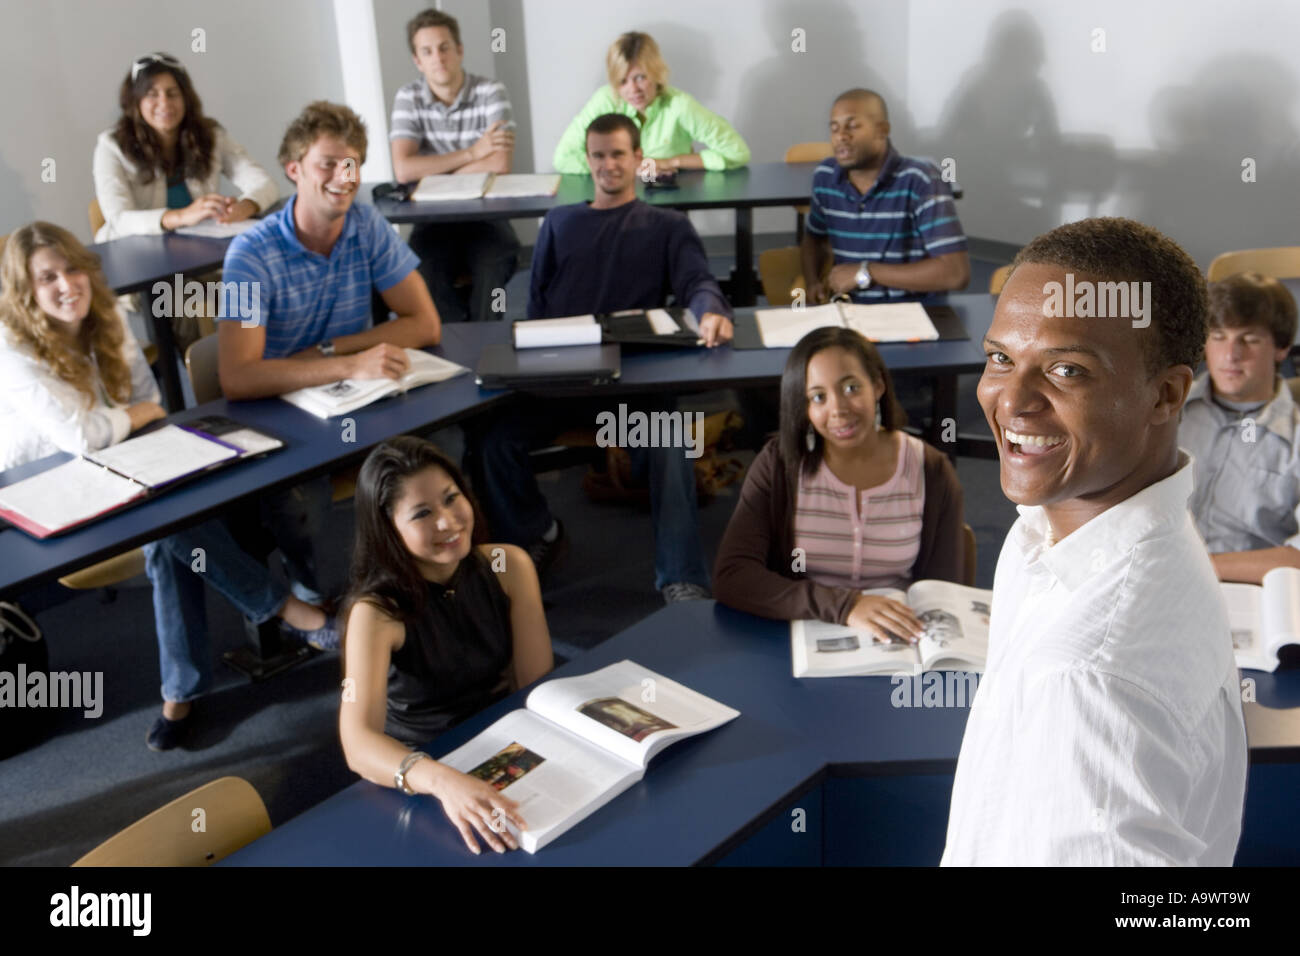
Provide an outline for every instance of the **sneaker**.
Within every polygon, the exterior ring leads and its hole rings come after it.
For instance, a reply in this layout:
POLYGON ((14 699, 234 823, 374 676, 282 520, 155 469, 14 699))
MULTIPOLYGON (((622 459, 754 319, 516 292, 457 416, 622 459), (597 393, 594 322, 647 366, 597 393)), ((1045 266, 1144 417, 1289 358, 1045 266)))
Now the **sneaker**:
POLYGON ((150 750, 163 751, 173 749, 185 741, 193 724, 194 708, 192 704, 189 713, 183 718, 176 720, 172 720, 161 715, 157 718, 146 737, 146 743, 150 750))
POLYGON ((708 590, 696 584, 685 582, 675 582, 665 586, 661 591, 666 604, 696 600, 708 600, 710 596, 708 590))
POLYGON ((535 565, 539 579, 547 572, 568 552, 568 539, 563 522, 556 518, 555 522, 557 527, 557 535, 554 541, 547 542, 540 538, 526 549, 535 565))
POLYGON ((325 624, 321 627, 314 630, 301 630, 292 626, 281 618, 280 625, 282 633, 294 640, 304 643, 320 651, 331 651, 338 650, 341 644, 341 630, 337 617, 329 613, 325 624))

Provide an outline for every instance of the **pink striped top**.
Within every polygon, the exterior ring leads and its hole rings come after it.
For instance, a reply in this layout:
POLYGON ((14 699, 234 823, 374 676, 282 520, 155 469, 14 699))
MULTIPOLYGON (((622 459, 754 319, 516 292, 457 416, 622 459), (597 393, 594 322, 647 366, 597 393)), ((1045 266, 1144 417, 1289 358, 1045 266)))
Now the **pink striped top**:
POLYGON ((918 556, 924 504, 923 444, 918 438, 900 432, 901 443, 896 470, 887 482, 862 492, 836 478, 824 460, 814 475, 801 478, 797 496, 794 529, 795 544, 805 555, 807 577, 821 584, 835 587, 870 588, 905 587, 911 583, 911 570, 918 556))

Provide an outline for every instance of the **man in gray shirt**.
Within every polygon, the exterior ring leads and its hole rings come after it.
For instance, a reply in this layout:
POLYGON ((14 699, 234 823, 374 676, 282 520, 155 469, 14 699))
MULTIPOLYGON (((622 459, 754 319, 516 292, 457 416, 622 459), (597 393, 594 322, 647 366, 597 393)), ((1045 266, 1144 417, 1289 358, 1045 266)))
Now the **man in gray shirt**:
POLYGON ((1300 409, 1277 372, 1297 334, 1297 306, 1291 295, 1279 281, 1254 273, 1240 273, 1209 286, 1210 328, 1206 348, 1207 370, 1193 382, 1179 429, 1179 444, 1193 455, 1195 489, 1189 504, 1198 529, 1207 544, 1216 573, 1221 580, 1260 584, 1264 574, 1278 566, 1300 567, 1300 409))
MULTIPOLYGON (((407 25, 408 43, 421 78, 400 88, 395 97, 390 132, 395 179, 411 183, 431 174, 510 173, 514 143, 514 124, 510 104, 504 84, 463 71, 463 48, 456 19, 432 8, 419 13, 407 25)), ((501 318, 504 299, 496 294, 516 271, 519 242, 508 221, 481 221, 451 224, 417 223, 408 243, 421 259, 421 271, 443 322, 501 318), (467 273, 471 281, 468 297, 455 283, 467 273)))

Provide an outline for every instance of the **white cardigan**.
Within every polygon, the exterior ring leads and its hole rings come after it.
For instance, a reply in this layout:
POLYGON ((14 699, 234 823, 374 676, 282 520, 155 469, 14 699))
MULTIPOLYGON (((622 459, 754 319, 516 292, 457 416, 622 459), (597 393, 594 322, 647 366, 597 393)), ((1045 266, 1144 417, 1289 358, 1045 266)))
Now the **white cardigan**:
MULTIPOLYGON (((0 429, 0 471, 62 451, 76 454, 101 449, 124 439, 131 430, 129 414, 124 406, 113 405, 97 380, 98 401, 88 406, 85 394, 57 377, 52 370, 24 348, 15 344, 8 329, 0 326, 0 420, 6 424, 0 429)), ((160 402, 159 388, 135 338, 119 312, 125 333, 123 350, 130 369, 132 388, 128 405, 146 401, 160 402)))
MULTIPOLYGON (((138 166, 123 154, 110 129, 99 134, 93 157, 93 171, 96 194, 106 224, 95 235, 96 242, 132 235, 162 234, 161 217, 167 210, 167 178, 158 172, 147 185, 141 181, 138 166)), ((271 178, 221 126, 215 129, 213 165, 206 178, 185 180, 192 198, 219 191, 222 173, 241 191, 239 199, 252 199, 263 213, 278 200, 279 192, 271 178)))

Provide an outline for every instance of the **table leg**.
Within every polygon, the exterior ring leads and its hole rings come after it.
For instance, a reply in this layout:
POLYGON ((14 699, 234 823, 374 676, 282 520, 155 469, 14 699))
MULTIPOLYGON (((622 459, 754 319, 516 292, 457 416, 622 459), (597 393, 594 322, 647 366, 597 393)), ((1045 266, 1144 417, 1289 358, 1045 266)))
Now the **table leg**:
POLYGON ((939 374, 934 377, 930 427, 927 432, 926 439, 930 444, 944 451, 955 464, 958 449, 956 440, 944 441, 945 426, 950 422, 951 426, 948 430, 950 439, 956 439, 957 401, 957 374, 939 374))
POLYGON ((161 387, 163 402, 169 412, 174 412, 184 409, 185 405, 177 368, 177 351, 170 316, 165 315, 159 316, 155 307, 155 297, 151 288, 147 287, 139 293, 146 317, 150 324, 159 355, 158 362, 161 379, 161 387))
POLYGON ((274 618, 260 625, 254 625, 244 619, 245 631, 251 643, 247 646, 225 653, 222 658, 226 664, 256 682, 270 678, 310 658, 316 652, 307 645, 284 642, 280 631, 278 619, 274 618))
POLYGON ((748 207, 738 207, 735 211, 735 238, 734 242, 735 266, 732 276, 733 304, 739 307, 756 305, 757 281, 754 265, 753 220, 753 209, 748 207))

